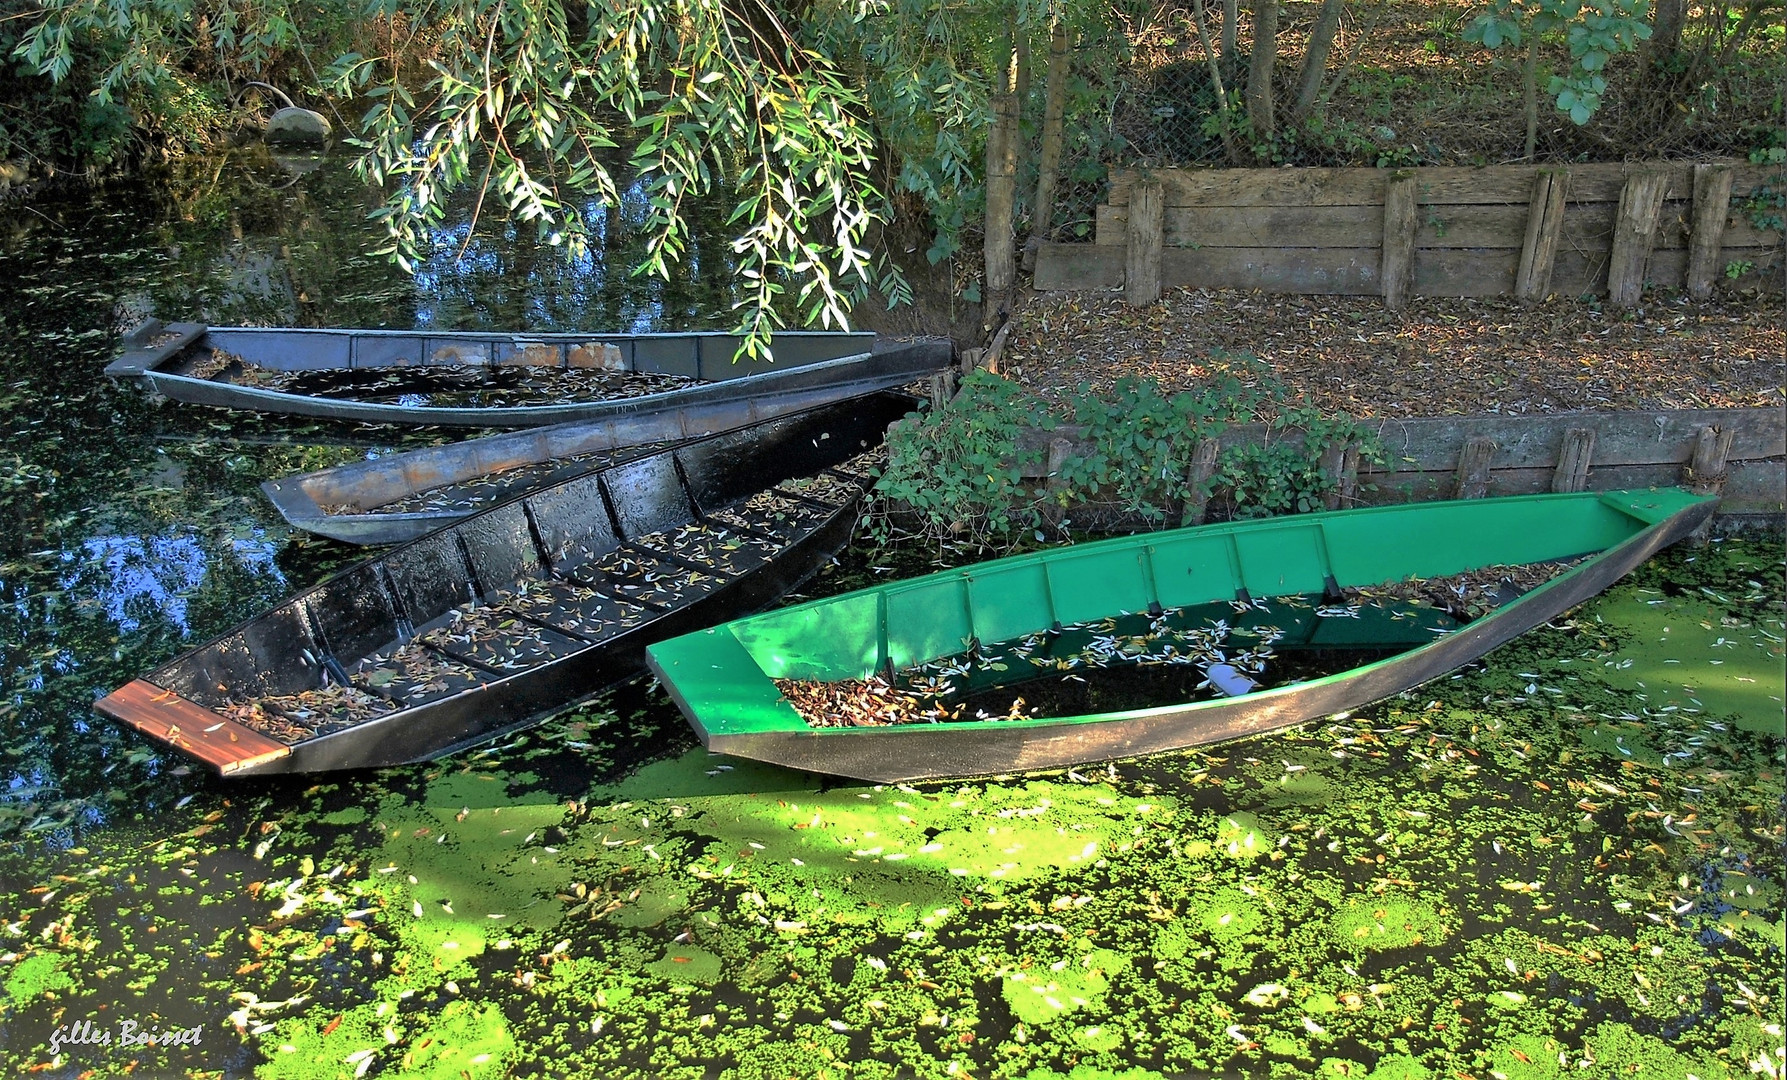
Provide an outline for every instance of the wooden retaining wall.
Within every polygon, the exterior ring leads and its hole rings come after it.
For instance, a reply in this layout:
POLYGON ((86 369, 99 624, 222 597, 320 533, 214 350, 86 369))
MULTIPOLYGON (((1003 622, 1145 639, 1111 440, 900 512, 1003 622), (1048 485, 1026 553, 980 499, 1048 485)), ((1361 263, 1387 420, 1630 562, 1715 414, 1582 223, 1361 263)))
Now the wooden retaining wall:
MULTIPOLYGON (((1389 456, 1385 465, 1360 467, 1356 455, 1335 454, 1327 467, 1340 477, 1341 491, 1330 499, 1330 505, 1374 505, 1438 499, 1585 490, 1609 490, 1682 484, 1723 495, 1720 515, 1780 521, 1787 510, 1787 414, 1778 408, 1634 411, 1430 418, 1390 418, 1371 421, 1389 456)), ((1063 454, 1084 452, 1083 429, 1068 427, 1027 432, 1024 442, 1058 465, 1063 454)), ((1232 426, 1201 457, 1208 465, 1223 448, 1295 436, 1269 432, 1262 424, 1232 426)), ((1202 518, 1202 507, 1186 507, 1187 524, 1202 518)), ((1053 469, 1048 463, 1028 470, 1036 478, 1046 477, 1053 469)))
POLYGON ((1442 167, 1405 169, 1189 169, 1114 171, 1107 205, 1098 207, 1094 244, 1047 244, 1040 250, 1032 282, 1038 290, 1123 288, 1132 304, 1153 302, 1163 286, 1258 289, 1276 293, 1382 295, 1395 308, 1409 295, 1455 296, 1608 294, 1615 304, 1634 304, 1645 283, 1683 289, 1701 298, 1725 282, 1728 265, 1753 265, 1736 283, 1781 283, 1785 261, 1780 231, 1758 229, 1731 204, 1765 185, 1778 192, 1787 184, 1781 167, 1728 161, 1547 166, 1442 167))

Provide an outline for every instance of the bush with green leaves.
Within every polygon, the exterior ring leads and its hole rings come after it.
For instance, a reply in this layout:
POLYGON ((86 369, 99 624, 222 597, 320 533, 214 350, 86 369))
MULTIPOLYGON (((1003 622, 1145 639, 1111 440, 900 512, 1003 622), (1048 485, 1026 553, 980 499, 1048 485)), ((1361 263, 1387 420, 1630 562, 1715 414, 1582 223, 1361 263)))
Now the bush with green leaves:
POLYGON ((909 516, 932 538, 1005 548, 1039 533, 1042 526, 1075 507, 1098 506, 1156 526, 1165 522, 1193 496, 1215 497, 1211 505, 1235 518, 1319 510, 1338 483, 1320 464, 1334 447, 1356 447, 1362 460, 1382 462, 1385 456, 1373 432, 1347 415, 1325 416, 1310 406, 1288 404, 1290 392, 1251 357, 1224 357, 1212 382, 1167 397, 1152 379, 1120 378, 1107 398, 1083 385, 1056 409, 1011 380, 984 372, 970 373, 956 397, 941 409, 902 422, 888 438, 889 463, 875 489, 881 509, 909 516), (1267 414, 1265 443, 1235 445, 1223 452, 1211 479, 1194 481, 1191 464, 1197 443, 1267 414), (1051 478, 1034 479, 1046 455, 1032 431, 1069 436, 1073 447, 1051 478))

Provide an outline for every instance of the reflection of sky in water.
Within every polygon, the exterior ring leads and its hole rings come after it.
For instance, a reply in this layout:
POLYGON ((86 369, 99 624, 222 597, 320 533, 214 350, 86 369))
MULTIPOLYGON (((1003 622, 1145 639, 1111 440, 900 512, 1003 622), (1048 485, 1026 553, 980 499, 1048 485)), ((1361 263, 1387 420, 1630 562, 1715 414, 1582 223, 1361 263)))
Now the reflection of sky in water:
MULTIPOLYGON (((588 232, 588 243, 582 254, 567 259, 559 248, 550 249, 550 264, 533 264, 523 291, 521 319, 529 327, 566 329, 564 301, 576 295, 593 302, 614 287, 620 294, 594 306, 614 311, 593 325, 573 316, 574 325, 587 330, 620 333, 648 333, 662 329, 665 312, 661 278, 631 275, 633 261, 645 257, 640 228, 650 211, 649 199, 641 183, 621 191, 617 228, 611 231, 606 204, 592 200, 580 207, 588 232)), ((517 225, 505 222, 496 234, 472 235, 470 220, 458 220, 432 230, 432 251, 417 265, 413 280, 416 328, 453 327, 463 318, 462 306, 469 297, 487 301, 495 284, 511 290, 517 283, 504 279, 519 269, 512 264, 516 250, 528 244, 517 225)), ((701 275, 701 245, 690 243, 671 273, 692 282, 701 275)))
MULTIPOLYGON (((83 543, 85 559, 59 582, 62 588, 78 592, 83 586, 123 633, 137 631, 146 615, 145 604, 185 636, 191 632, 187 617, 187 596, 204 582, 211 556, 196 536, 111 536, 92 537, 83 543)), ((284 577, 275 563, 276 547, 258 529, 254 536, 230 540, 230 552, 248 575, 271 578, 275 584, 284 586, 284 577)))

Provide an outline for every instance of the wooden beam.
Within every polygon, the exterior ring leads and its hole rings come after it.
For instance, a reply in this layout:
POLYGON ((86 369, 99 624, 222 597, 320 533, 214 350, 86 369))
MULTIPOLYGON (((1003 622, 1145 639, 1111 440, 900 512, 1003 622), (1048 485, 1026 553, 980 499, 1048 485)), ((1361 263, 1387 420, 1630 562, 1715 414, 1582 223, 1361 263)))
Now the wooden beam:
POLYGON ((1163 230, 1163 210, 1162 187, 1158 182, 1145 181, 1137 185, 1132 195, 1127 232, 1124 286, 1126 302, 1134 308, 1156 303, 1161 297, 1163 230))
POLYGON ((1336 509, 1353 505, 1356 499, 1360 456, 1359 447, 1355 444, 1329 444, 1321 454, 1320 467, 1324 475, 1334 486, 1324 494, 1324 502, 1327 509, 1336 509))
POLYGON ((1587 479, 1596 439, 1595 431, 1590 428, 1571 428, 1566 431, 1559 452, 1558 463, 1554 472, 1551 490, 1555 492, 1578 492, 1587 490, 1587 479))
POLYGON ((1454 497, 1462 499, 1482 498, 1488 495, 1490 487, 1490 464, 1500 446, 1494 439, 1486 437, 1474 437, 1467 440, 1460 455, 1455 480, 1455 490, 1454 497))
POLYGON ((1663 199, 1668 187, 1669 175, 1662 169, 1651 169, 1629 176, 1622 191, 1614 228, 1608 271, 1608 300, 1614 307, 1632 307, 1640 300, 1645 282, 1645 271, 1655 242, 1663 199))
POLYGON ((1723 487, 1728 475, 1728 461, 1734 434, 1730 427, 1706 425, 1698 431, 1691 457, 1682 474, 1682 483, 1698 494, 1717 494, 1723 487))
POLYGON ((1220 445, 1217 439, 1208 438, 1199 441, 1193 449, 1192 460, 1187 477, 1187 494, 1181 516, 1181 527, 1202 524, 1205 519, 1220 445))
POLYGON ((1515 280, 1515 295, 1524 302, 1542 301, 1549 295, 1553 264, 1564 226, 1568 175, 1564 170, 1547 170, 1540 171, 1536 178, 1527 216, 1527 224, 1515 280))
POLYGON ((1386 187, 1380 281, 1386 307, 1394 311, 1403 309, 1413 289, 1415 241, 1417 227, 1416 186, 1414 176, 1396 173, 1386 187))
POLYGON ((1730 209, 1733 175, 1729 166, 1718 164, 1697 164, 1694 171, 1694 188, 1686 288, 1691 297, 1700 301, 1710 296, 1720 271, 1718 264, 1730 209))

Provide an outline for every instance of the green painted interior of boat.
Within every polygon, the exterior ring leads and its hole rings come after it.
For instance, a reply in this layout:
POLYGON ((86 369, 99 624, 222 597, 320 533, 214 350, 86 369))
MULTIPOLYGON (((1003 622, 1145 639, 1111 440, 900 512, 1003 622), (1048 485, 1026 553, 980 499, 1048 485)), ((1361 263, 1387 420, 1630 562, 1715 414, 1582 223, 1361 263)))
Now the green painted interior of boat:
MULTIPOLYGON (((857 680, 961 652, 973 642, 997 642, 1110 615, 1225 601, 1241 596, 1272 597, 1463 573, 1489 566, 1536 563, 1604 553, 1696 503, 1713 500, 1677 489, 1521 496, 1410 504, 1227 523, 1136 535, 1009 557, 796 605, 662 642, 648 649, 651 665, 696 727, 709 738, 783 731, 847 738, 853 728, 813 731, 781 694, 773 679, 857 680)), ((1090 722, 1147 715, 1142 711, 1087 716, 964 722, 961 726, 1090 722)), ((1549 589, 1592 564, 1592 559, 1534 591, 1549 589)), ((1356 668, 1318 681, 1346 678, 1370 668, 1356 668)))

